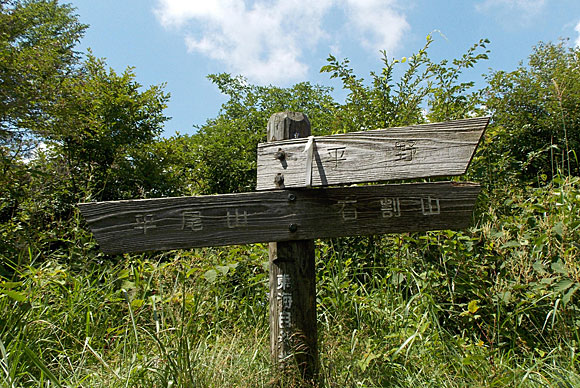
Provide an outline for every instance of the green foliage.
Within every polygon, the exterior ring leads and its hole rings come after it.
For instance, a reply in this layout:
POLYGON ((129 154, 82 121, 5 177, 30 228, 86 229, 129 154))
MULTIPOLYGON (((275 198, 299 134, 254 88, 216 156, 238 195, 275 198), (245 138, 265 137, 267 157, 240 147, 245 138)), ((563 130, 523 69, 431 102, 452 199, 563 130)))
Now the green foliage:
MULTIPOLYGON (((223 105, 218 118, 227 121, 243 121, 237 125, 244 125, 248 132, 258 134, 265 138, 265 132, 267 121, 272 114, 285 111, 295 111, 304 113, 311 118, 313 134, 326 134, 330 132, 329 123, 335 108, 336 104, 330 94, 331 88, 317 85, 313 85, 308 82, 299 83, 289 88, 281 88, 274 86, 265 86, 251 85, 242 77, 233 77, 227 73, 209 75, 208 77, 229 100, 223 105)), ((208 120, 207 126, 211 127, 215 120, 208 120)))
POLYGON ((578 128, 580 115, 580 82, 578 78, 578 68, 580 61, 580 47, 569 48, 564 40, 557 44, 549 43, 539 43, 528 58, 527 66, 523 65, 513 72, 495 71, 488 76, 487 106, 493 114, 493 122, 497 126, 492 149, 495 158, 502 158, 510 160, 509 168, 519 172, 520 177, 528 181, 548 180, 558 174, 580 174, 578 158, 580 141, 578 128))
POLYGON ((501 214, 494 214, 498 219, 483 225, 483 236, 488 239, 486 243, 489 258, 495 256, 499 261, 496 274, 498 278, 487 302, 495 306, 497 330, 496 344, 525 346, 532 350, 547 352, 554 348, 576 349, 580 329, 580 322, 577 317, 578 305, 576 293, 580 287, 578 256, 580 245, 579 221, 577 215, 580 211, 580 181, 576 178, 565 180, 558 178, 546 187, 528 190, 512 200, 507 200, 512 211, 501 214))
POLYGON ((470 92, 474 82, 461 82, 462 70, 473 67, 479 60, 487 59, 487 52, 481 53, 489 42, 483 40, 471 47, 461 59, 454 60, 450 67, 445 60, 436 65, 429 59, 427 51, 432 40, 429 36, 425 47, 416 54, 402 60, 389 60, 385 51, 382 59, 384 66, 379 74, 371 72, 372 85, 366 85, 363 79, 356 76, 347 59, 340 62, 332 55, 328 58, 328 64, 320 70, 329 73, 331 78, 339 78, 349 93, 344 104, 337 104, 330 95, 331 89, 307 83, 299 83, 290 88, 249 85, 243 77, 233 77, 228 74, 215 74, 208 77, 229 99, 223 106, 217 118, 210 120, 189 140, 193 163, 189 164, 188 175, 194 192, 202 194, 250 191, 255 187, 257 143, 266 141, 266 123, 272 114, 283 111, 297 111, 305 113, 311 121, 313 134, 318 135, 423 123, 429 118, 446 120, 469 116, 479 112, 480 97, 477 92, 470 92), (395 65, 406 63, 407 68, 398 82, 394 82, 395 65), (427 117, 424 111, 426 103, 433 108, 427 117))
POLYGON ((165 117, 161 114, 167 97, 157 86, 141 92, 130 70, 119 76, 112 71, 105 70, 103 62, 89 56, 79 72, 62 82, 62 94, 50 109, 51 117, 35 127, 38 135, 42 134, 46 150, 37 149, 35 157, 29 161, 15 159, 4 171, 2 179, 6 183, 0 190, 0 200, 3 218, 0 222, 0 230, 6 237, 6 248, 14 254, 32 244, 49 250, 68 243, 69 221, 76 211, 76 204, 81 201, 132 198, 176 193, 168 176, 163 170, 164 166, 161 152, 153 158, 152 152, 157 150, 153 142, 160 131, 165 117))
POLYGON ((136 197, 133 172, 142 166, 133 159, 143 152, 142 147, 152 142, 161 133, 163 124, 167 119, 162 113, 168 98, 160 86, 153 86, 141 92, 141 84, 136 82, 132 69, 128 69, 118 76, 112 69, 107 70, 104 61, 88 55, 78 72, 62 85, 61 96, 55 103, 52 120, 48 121, 43 129, 45 137, 55 149, 55 154, 63 156, 61 162, 67 166, 68 175, 73 191, 84 193, 86 198, 93 200, 106 200, 136 197))
POLYGON ((190 158, 192 145, 189 137, 176 135, 170 138, 158 138, 150 143, 146 143, 131 149, 127 157, 120 162, 119 171, 124 174, 118 179, 122 184, 125 191, 118 196, 125 198, 148 198, 187 195, 192 195, 194 191, 194 183, 190 178, 189 170, 193 164, 190 158))
POLYGON ((379 74, 371 72, 371 85, 366 85, 363 79, 356 76, 347 59, 340 62, 331 54, 327 60, 328 64, 321 68, 321 72, 330 73, 330 78, 339 78, 349 92, 345 102, 337 111, 333 126, 334 132, 347 132, 424 123, 428 119, 432 121, 443 121, 468 117, 480 113, 481 96, 479 92, 469 92, 474 86, 474 82, 462 82, 461 77, 463 70, 474 67, 480 60, 488 59, 486 45, 490 41, 483 39, 469 49, 460 59, 455 59, 449 66, 447 59, 435 64, 428 56, 428 49, 434 39, 428 35, 425 46, 415 54, 401 59, 389 59, 385 51, 382 52, 383 67, 379 74), (395 71, 398 64, 406 64, 407 67, 395 84, 394 80, 395 71), (426 112, 426 103, 430 109, 426 112))
POLYGON ((26 153, 29 149, 31 137, 36 134, 36 125, 47 118, 47 111, 60 91, 60 85, 74 67, 78 59, 77 53, 73 50, 74 46, 84 34, 86 26, 79 23, 70 5, 61 5, 55 0, 23 1, 3 0, 0 5, 0 91, 0 154, 3 170, 8 169, 12 159, 26 153))
POLYGON ((256 377, 268 379, 267 317, 265 252, 262 246, 222 249, 206 249, 193 252, 170 252, 155 261, 146 255, 128 257, 121 263, 105 262, 102 255, 95 256, 90 250, 89 236, 81 232, 74 236, 81 249, 62 253, 71 261, 64 263, 56 253, 47 259, 39 261, 36 250, 20 265, 12 278, 3 277, 0 281, 0 380, 2 386, 45 386, 49 378, 54 385, 91 387, 106 386, 223 386, 230 382, 234 385, 252 386, 256 377), (215 270, 220 272, 212 282, 207 279, 206 272, 215 270), (246 367, 252 362, 259 364, 250 369, 246 367), (229 266, 220 265, 223 261, 230 262, 229 266))
POLYGON ((556 179, 552 185, 527 191, 508 190, 503 194, 507 204, 499 211, 490 206, 488 219, 467 232, 446 231, 423 234, 332 240, 319 246, 320 258, 317 263, 319 311, 324 334, 322 349, 326 384, 338 381, 347 386, 410 386, 414 383, 423 386, 538 386, 545 384, 574 386, 577 382, 580 323, 578 312, 580 230, 578 216, 580 209, 580 180, 575 179, 556 179), (552 370, 545 363, 552 363, 573 372, 573 375, 552 370), (452 378, 448 380, 443 370, 450 371, 452 378), (515 368, 508 366, 514 362, 520 364, 515 368))
POLYGON ((73 9, 56 1, 31 0, 27 1, 3 1, 0 6, 1 45, 0 58, 0 223, 2 270, 7 272, 30 247, 35 247, 48 255, 75 244, 69 237, 74 234, 76 205, 79 201, 119 199, 173 194, 182 190, 173 176, 164 171, 173 161, 167 150, 155 143, 166 119, 163 113, 168 96, 159 85, 144 90, 136 81, 132 68, 118 74, 107 68, 105 62, 89 54, 84 59, 73 49, 87 27, 79 23, 73 9))
POLYGON ((461 58, 452 60, 452 66, 448 66, 448 60, 443 60, 438 64, 431 64, 431 71, 435 80, 431 95, 429 99, 429 111, 427 115, 429 121, 434 122, 453 120, 473 116, 479 116, 483 115, 483 109, 481 108, 482 98, 482 92, 479 90, 471 91, 474 87, 475 81, 462 81, 461 77, 464 70, 472 68, 482 60, 487 60, 489 51, 486 45, 490 43, 488 39, 482 39, 471 47, 461 58))
POLYGON ((427 50, 432 41, 429 37, 424 48, 409 58, 408 63, 408 68, 398 84, 393 86, 393 73, 395 65, 404 61, 394 60, 389 60, 385 51, 382 52, 382 61, 384 65, 380 74, 371 73, 372 85, 365 85, 364 79, 356 77, 346 58, 341 63, 331 54, 327 60, 329 64, 321 67, 321 72, 330 73, 330 78, 339 78, 349 93, 344 104, 336 115, 334 132, 347 132, 414 124, 422 122, 421 104, 424 98, 429 92, 429 85, 424 85, 429 76, 427 50))
POLYGON ((229 121, 219 118, 211 124, 204 126, 190 139, 191 145, 190 177, 193 187, 193 192, 199 194, 207 194, 252 191, 255 186, 256 172, 257 144, 263 140, 264 134, 250 132, 245 125, 245 119, 229 121))
POLYGON ((190 179, 194 186, 195 193, 204 194, 250 191, 255 188, 257 143, 266 141, 266 130, 269 117, 276 112, 287 111, 299 111, 307 114, 311 121, 313 134, 326 134, 330 132, 329 124, 336 105, 331 97, 329 88, 313 85, 307 82, 297 84, 290 88, 282 88, 271 86, 248 85, 243 77, 233 77, 227 73, 208 76, 229 99, 223 106, 218 117, 209 121, 199 129, 198 133, 192 136, 190 148, 193 162, 190 179))
MULTIPOLYGON (((23 204, 32 203, 35 192, 30 190, 30 182, 34 179, 42 179, 42 172, 30 166, 27 161, 38 142, 39 131, 38 124, 48 119, 48 113, 60 91, 60 85, 74 68, 79 56, 73 49, 87 27, 79 23, 70 6, 60 4, 56 1, 0 1, 0 217, 1 253, 15 254, 22 247, 23 241, 15 241, 15 236, 26 234, 27 223, 35 217, 27 215, 19 219, 18 215, 23 204)), ((49 212, 43 216, 52 217, 49 212)))
MULTIPOLYGON (((542 293, 527 296, 534 287, 522 288, 525 279, 516 285, 508 281, 517 272, 537 277, 539 273, 520 268, 523 256, 510 241, 519 241, 521 235, 499 236, 490 228, 483 243, 469 233, 442 232, 425 235, 382 236, 372 239, 333 240, 317 243, 317 290, 321 361, 321 386, 417 386, 440 387, 577 385, 580 380, 577 363, 576 333, 569 313, 577 303, 575 293, 565 305, 557 300, 571 291, 561 281, 577 270, 577 263, 547 266, 539 279, 556 278, 542 293), (475 256, 503 246, 501 262, 506 264, 499 276, 489 276, 488 287, 478 288, 487 262, 478 263, 475 256), (529 324, 538 311, 549 314, 546 327, 529 324), (488 296, 501 294, 508 286, 514 293, 509 303, 488 296), (441 261, 432 261, 436 251, 442 252, 441 261), (455 298, 456 308, 451 308, 448 297, 455 298)), ((61 253, 72 260, 63 264, 57 254, 40 262, 37 251, 31 251, 26 265, 20 266, 16 277, 0 280, 0 381, 7 386, 44 386, 53 385, 91 387, 145 386, 236 386, 245 387, 268 386, 274 381, 285 387, 300 386, 291 374, 281 375, 269 367, 266 249, 262 246, 213 248, 166 253, 156 259, 148 255, 126 255, 123 262, 105 261, 90 251, 90 237, 82 233, 74 236, 80 248, 61 253)), ((578 240, 573 217, 565 216, 565 210, 577 210, 579 182, 573 181, 537 192, 529 202, 529 213, 518 216, 505 226, 519 230, 518 223, 532 215, 541 219, 541 210, 534 207, 548 197, 561 207, 548 212, 551 224, 562 222, 568 250, 578 240)), ((554 245, 559 243, 556 231, 554 245)))
MULTIPOLYGON (((464 80, 465 72, 487 58, 487 39, 474 44, 461 58, 435 63, 427 56, 432 37, 418 53, 395 61, 383 53, 381 71, 370 74, 370 84, 355 74, 348 61, 331 56, 321 71, 341 80, 349 95, 343 104, 334 101, 329 88, 302 82, 289 88, 250 85, 242 77, 220 74, 208 76, 228 99, 217 117, 206 122, 195 135, 158 139, 166 118, 162 113, 168 98, 161 85, 143 89, 131 68, 119 74, 90 54, 82 58, 72 49, 85 30, 70 7, 46 0, 0 1, 0 145, 2 153, 0 183, 0 386, 48 386, 109 387, 128 386, 300 386, 300 381, 290 371, 284 376, 270 369, 268 341, 267 250, 259 245, 111 257, 99 253, 74 205, 80 200, 100 200, 208 193, 250 191, 255 187, 256 143, 266 140, 266 122, 277 111, 301 111, 309 115, 315 135, 461 118, 482 113, 482 92, 464 80), (28 151, 41 141, 33 155, 28 151)), ((580 182, 577 177, 578 48, 570 49, 561 44, 540 44, 531 55, 528 66, 511 73, 491 73, 485 102, 495 121, 469 175, 486 183, 471 230, 347 238, 316 242, 321 386, 579 386, 578 368, 580 268, 577 260, 580 247, 580 182)))

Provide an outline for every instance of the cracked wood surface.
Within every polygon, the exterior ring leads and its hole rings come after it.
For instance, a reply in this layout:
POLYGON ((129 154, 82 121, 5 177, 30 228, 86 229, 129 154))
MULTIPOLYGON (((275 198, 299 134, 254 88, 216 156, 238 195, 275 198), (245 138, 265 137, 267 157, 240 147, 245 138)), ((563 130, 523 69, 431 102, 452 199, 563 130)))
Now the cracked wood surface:
MULTIPOLYGON (((463 175, 466 171, 484 131, 489 121, 489 117, 450 121, 446 122, 315 137, 310 183, 312 187, 333 185, 408 179, 427 177, 463 175)), ((307 187, 306 177, 307 155, 303 152, 308 139, 299 138, 258 144, 257 190, 307 187)))
POLYGON ((472 183, 435 182, 294 190, 280 190, 235 194, 101 202, 78 204, 102 250, 108 254, 131 252, 283 241, 445 229, 458 229, 467 227, 471 221, 473 208, 480 189, 479 185, 472 183))

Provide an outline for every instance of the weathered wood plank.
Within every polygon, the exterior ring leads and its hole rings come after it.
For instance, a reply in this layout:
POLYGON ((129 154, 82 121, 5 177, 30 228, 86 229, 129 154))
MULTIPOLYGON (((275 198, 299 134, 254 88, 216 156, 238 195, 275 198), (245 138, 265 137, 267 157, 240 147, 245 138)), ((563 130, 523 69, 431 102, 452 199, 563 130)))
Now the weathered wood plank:
MULTIPOLYGON (((317 346, 316 285, 314 240, 298 240, 269 242, 269 316, 271 357, 274 364, 281 368, 297 365, 300 374, 305 381, 315 380, 319 364, 317 346)), ((267 129, 268 141, 305 137, 311 135, 311 126, 307 116, 298 112, 281 112, 270 116, 267 129)), ((290 197, 291 202, 297 201, 296 197, 290 197)), ((286 208, 289 204, 280 204, 286 208)))
POLYGON ((302 377, 307 380, 315 379, 319 364, 317 346, 316 283, 315 260, 315 247, 314 240, 296 240, 269 243, 270 268, 269 275, 270 336, 271 354, 274 364, 282 368, 297 366, 302 377))
POLYGON ((298 190, 280 190, 250 193, 90 203, 79 204, 80 209, 104 252, 111 253, 132 252, 241 244, 274 241, 282 241, 388 233, 463 228, 468 226, 479 189, 479 184, 439 182, 435 183, 401 184, 298 190))
MULTIPOLYGON (((321 186, 440 176, 453 176, 465 173, 483 133, 489 121, 489 117, 483 117, 439 123, 316 137, 311 172, 311 187, 321 186)), ((258 167, 257 190, 306 187, 307 155, 303 152, 307 142, 306 138, 258 144, 258 167)))

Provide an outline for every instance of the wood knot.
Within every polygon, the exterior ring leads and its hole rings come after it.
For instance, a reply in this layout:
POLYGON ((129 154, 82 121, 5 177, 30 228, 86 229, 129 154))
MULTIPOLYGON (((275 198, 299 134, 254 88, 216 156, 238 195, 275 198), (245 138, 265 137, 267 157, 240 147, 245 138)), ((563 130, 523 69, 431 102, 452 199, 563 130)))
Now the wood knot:
POLYGON ((285 160, 286 156, 285 150, 284 152, 280 147, 277 152, 276 152, 274 156, 275 158, 276 159, 281 161, 285 160))

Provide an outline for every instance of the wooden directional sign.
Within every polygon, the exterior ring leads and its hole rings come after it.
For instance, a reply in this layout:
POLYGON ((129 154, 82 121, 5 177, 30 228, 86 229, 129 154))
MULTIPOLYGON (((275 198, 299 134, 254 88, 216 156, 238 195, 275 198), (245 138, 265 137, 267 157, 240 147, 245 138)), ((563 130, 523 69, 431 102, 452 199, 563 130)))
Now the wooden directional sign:
POLYGON ((271 354, 275 363, 282 365, 288 360, 295 362, 306 379, 314 379, 318 362, 316 338, 316 305, 314 247, 312 239, 388 233, 464 228, 468 226, 480 187, 476 184, 447 182, 298 189, 307 186, 320 186, 462 174, 466 171, 489 118, 459 120, 451 122, 302 139, 310 134, 310 123, 305 115, 295 112, 273 114, 268 124, 268 143, 258 145, 258 192, 209 196, 169 198, 79 204, 80 209, 104 252, 112 254, 117 253, 270 242, 270 304, 271 354))
POLYGON ((482 135, 489 121, 488 117, 438 123, 325 136, 314 138, 313 157, 310 167, 307 162, 308 156, 304 151, 309 139, 297 139, 271 142, 258 145, 258 167, 257 190, 306 187, 310 183, 311 187, 439 176, 464 175, 482 135), (309 172, 312 179, 306 178, 309 172))
POLYGON ((472 216, 472 211, 480 189, 478 184, 441 182, 433 183, 382 185, 304 190, 281 190, 249 193, 208 196, 120 201, 80 204, 80 209, 104 252, 111 253, 131 252, 240 244, 271 241, 281 241, 401 232, 464 228, 468 226, 472 216))

